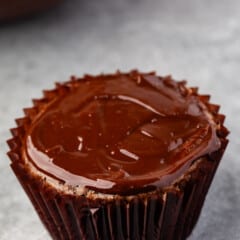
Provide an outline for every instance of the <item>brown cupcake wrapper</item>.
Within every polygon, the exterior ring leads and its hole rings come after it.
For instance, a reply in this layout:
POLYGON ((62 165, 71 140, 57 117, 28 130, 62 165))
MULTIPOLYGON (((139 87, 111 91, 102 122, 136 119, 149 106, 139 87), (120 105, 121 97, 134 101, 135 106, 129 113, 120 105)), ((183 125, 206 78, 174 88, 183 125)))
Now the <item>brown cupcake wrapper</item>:
MULTIPOLYGON (((130 197, 117 197, 113 200, 101 199, 91 199, 84 196, 64 193, 54 188, 43 180, 42 177, 32 174, 26 166, 22 157, 21 149, 24 136, 31 123, 34 118, 44 107, 56 97, 69 90, 79 81, 73 77, 69 82, 62 84, 56 84, 56 89, 48 91, 44 91, 44 98, 37 100, 33 100, 34 107, 25 109, 25 117, 16 120, 17 128, 11 129, 13 138, 8 141, 10 150, 8 154, 12 162, 11 167, 35 208, 39 216, 51 235, 53 239, 142 239, 183 240, 190 234, 198 219, 204 200, 217 168, 228 142, 226 138, 228 131, 223 125, 225 116, 218 113, 219 109, 218 105, 209 104, 210 95, 198 95, 196 87, 188 89, 201 100, 206 105, 213 116, 214 121, 219 123, 219 128, 216 133, 221 141, 221 148, 217 151, 202 158, 196 164, 196 168, 188 172, 170 188, 140 195, 130 197)), ((91 76, 85 76, 85 78, 91 78, 91 76)))
MULTIPOLYGON (((60 193, 43 182, 40 178, 31 176, 18 164, 11 164, 15 173, 33 204, 40 218, 50 233, 53 239, 150 239, 177 240, 185 239, 191 232, 199 216, 205 197, 218 164, 217 159, 210 163, 201 162, 194 174, 188 181, 179 183, 180 189, 175 189, 167 190, 163 193, 160 192, 150 193, 148 197, 136 196, 129 200, 122 197, 118 199, 109 201, 105 200, 100 200, 88 199, 84 196, 69 195, 60 193)), ((221 157, 219 153, 218 157, 221 157)))

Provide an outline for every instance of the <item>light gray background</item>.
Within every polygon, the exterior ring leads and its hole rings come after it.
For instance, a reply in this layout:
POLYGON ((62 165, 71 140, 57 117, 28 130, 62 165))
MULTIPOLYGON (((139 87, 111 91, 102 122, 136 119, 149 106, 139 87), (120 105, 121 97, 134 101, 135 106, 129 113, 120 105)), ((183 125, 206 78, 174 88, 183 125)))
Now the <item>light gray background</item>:
POLYGON ((25 21, 15 24, 0 26, 0 205, 0 240, 44 240, 49 238, 28 200, 9 168, 9 161, 5 154, 7 147, 4 141, 10 137, 8 129, 15 126, 14 119, 23 115, 21 109, 31 105, 31 98, 41 97, 41 89, 53 88, 53 82, 67 80, 71 74, 75 74, 80 76, 85 73, 97 74, 101 72, 113 72, 118 69, 126 71, 136 67, 143 71, 156 70, 158 74, 165 75, 171 73, 176 80, 188 79, 190 86, 200 86, 200 93, 212 93, 212 102, 221 104, 223 113, 227 115, 226 124, 231 131, 229 146, 214 180, 197 226, 189 240, 240 240, 240 178, 239 145, 240 103, 240 0, 117 0, 74 0, 67 1, 57 8, 29 21, 25 21))

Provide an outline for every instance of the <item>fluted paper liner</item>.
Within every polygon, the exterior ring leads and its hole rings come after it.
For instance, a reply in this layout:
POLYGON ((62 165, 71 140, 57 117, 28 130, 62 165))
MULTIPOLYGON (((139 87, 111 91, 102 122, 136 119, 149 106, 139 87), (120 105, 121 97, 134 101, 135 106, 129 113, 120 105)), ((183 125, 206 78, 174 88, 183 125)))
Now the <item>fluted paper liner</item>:
MULTIPOLYGON (((17 127, 11 130, 13 138, 8 141, 10 149, 8 153, 11 160, 11 167, 35 208, 40 218, 54 240, 55 239, 105 239, 147 239, 152 240, 156 239, 167 240, 182 240, 187 238, 195 225, 201 211, 204 200, 217 168, 228 142, 226 138, 228 131, 223 125, 225 116, 218 113, 220 106, 209 103, 210 95, 198 95, 199 99, 207 106, 212 115, 214 120, 220 126, 216 133, 221 142, 221 148, 215 152, 196 160, 185 174, 169 187, 152 192, 130 196, 116 196, 112 199, 96 198, 87 197, 83 195, 71 194, 60 191, 56 189, 45 181, 38 175, 32 174, 26 166, 22 157, 21 151, 23 139, 26 132, 37 113, 48 103, 62 92, 70 91, 74 84, 79 80, 73 77, 70 81, 63 84, 56 84, 55 90, 44 91, 44 98, 33 101, 35 107, 24 109, 25 117, 16 120, 17 127)), ((197 94, 198 88, 188 88, 193 94, 197 94)), ((91 78, 91 76, 85 76, 85 78, 91 78)))

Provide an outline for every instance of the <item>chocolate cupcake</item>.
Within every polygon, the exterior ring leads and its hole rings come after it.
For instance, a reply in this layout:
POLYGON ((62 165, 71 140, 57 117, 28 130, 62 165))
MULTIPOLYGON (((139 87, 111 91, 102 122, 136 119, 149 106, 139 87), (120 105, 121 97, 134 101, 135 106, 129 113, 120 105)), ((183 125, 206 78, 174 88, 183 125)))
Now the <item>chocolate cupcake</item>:
POLYGON ((26 117, 16 120, 18 127, 12 130, 13 138, 7 142, 11 149, 8 154, 12 161, 11 166, 38 213, 40 218, 54 239, 145 239, 182 240, 189 236, 199 216, 204 200, 228 141, 226 137, 229 131, 223 126, 224 116, 218 113, 219 105, 209 104, 209 95, 199 95, 196 88, 188 88, 185 81, 177 82, 170 77, 159 77, 154 73, 141 73, 134 71, 128 73, 117 73, 112 75, 86 76, 80 79, 72 77, 70 81, 56 85, 54 90, 44 92, 44 98, 34 101, 34 107, 25 110, 26 117))

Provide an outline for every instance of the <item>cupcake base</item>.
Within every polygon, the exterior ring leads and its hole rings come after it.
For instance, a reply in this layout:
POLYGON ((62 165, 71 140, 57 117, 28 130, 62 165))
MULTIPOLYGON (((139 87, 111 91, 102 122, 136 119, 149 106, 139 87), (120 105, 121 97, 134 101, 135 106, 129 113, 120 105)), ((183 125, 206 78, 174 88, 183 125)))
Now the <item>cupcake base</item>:
POLYGON ((222 145, 221 151, 216 152, 211 155, 209 160, 204 158, 193 164, 193 170, 189 171, 181 180, 175 183, 172 187, 161 192, 155 192, 129 197, 123 197, 119 196, 113 200, 105 199, 90 199, 86 197, 72 194, 64 194, 53 188, 42 179, 29 173, 26 168, 17 162, 12 162, 12 168, 35 208, 39 216, 51 235, 53 239, 111 239, 142 239, 181 240, 186 239, 191 233, 195 225, 200 214, 205 197, 225 148, 227 144, 226 140, 222 145))

